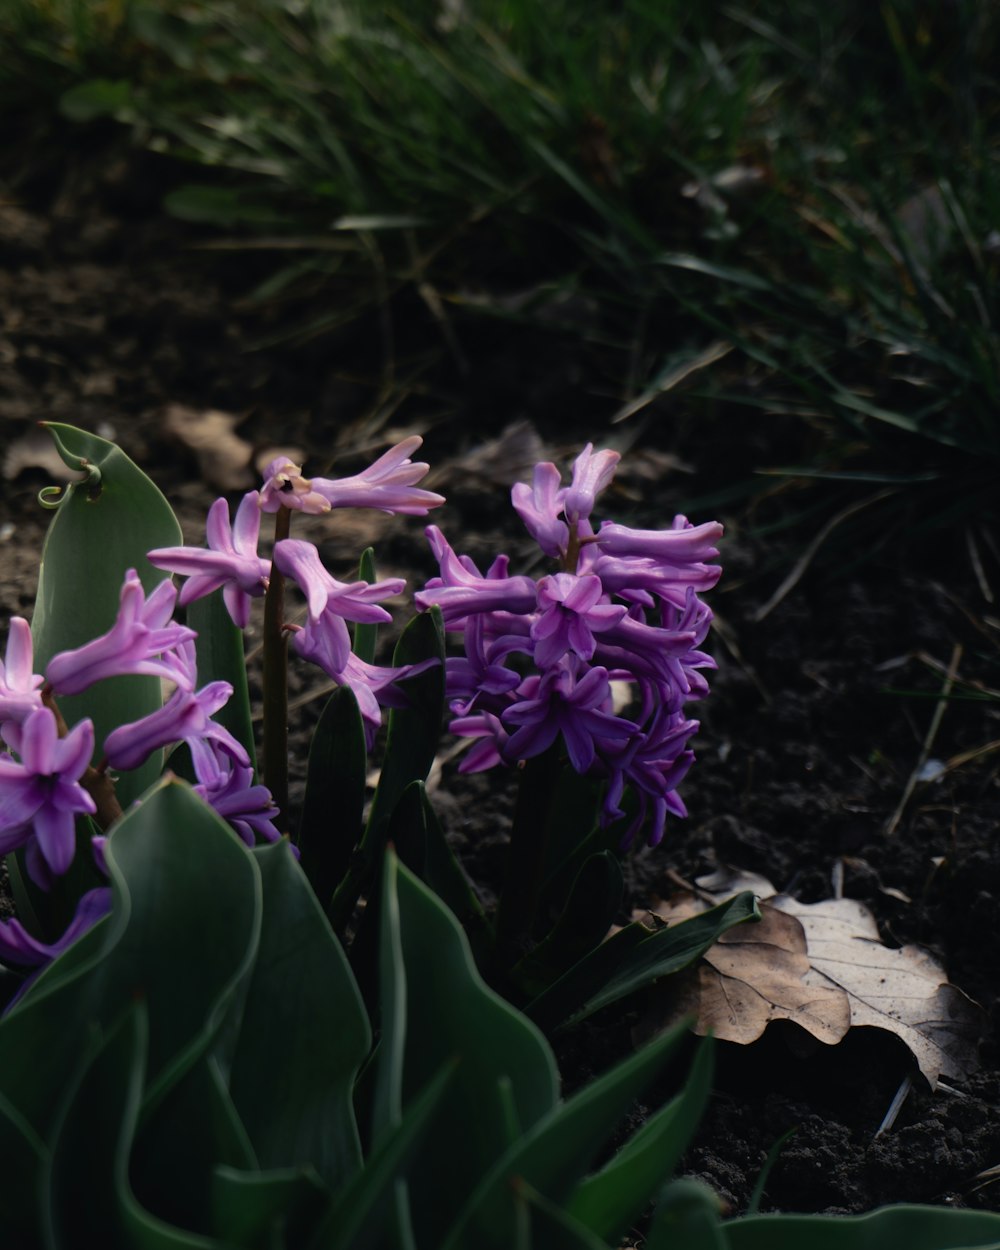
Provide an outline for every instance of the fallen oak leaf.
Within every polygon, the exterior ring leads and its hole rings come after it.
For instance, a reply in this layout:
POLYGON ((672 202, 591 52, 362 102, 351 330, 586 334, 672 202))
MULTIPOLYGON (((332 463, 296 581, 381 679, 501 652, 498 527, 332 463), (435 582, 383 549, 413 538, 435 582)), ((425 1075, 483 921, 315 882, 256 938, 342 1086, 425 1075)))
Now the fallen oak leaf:
POLYGON ((803 904, 785 894, 770 901, 774 908, 795 917, 802 925, 807 939, 811 970, 805 979, 812 985, 835 985, 847 993, 851 1005, 851 1027, 876 1027, 893 1032, 904 1041, 933 1090, 940 1076, 961 1080, 977 1069, 977 1043, 981 1033, 982 1013, 977 1004, 949 982, 944 969, 926 952, 912 945, 892 950, 882 944, 873 914, 862 903, 852 899, 831 899, 815 904, 803 904))
POLYGON ((813 983, 809 978, 811 968, 805 931, 797 919, 765 902, 760 903, 761 922, 730 931, 708 950, 675 995, 668 992, 665 1015, 654 1008, 637 1032, 637 1041, 657 1033, 685 1014, 696 1015, 695 1033, 746 1045, 758 1039, 772 1020, 790 1019, 826 1045, 841 1041, 851 1026, 851 1008, 847 992, 836 986, 813 983))
POLYGON ((760 925, 726 933, 678 985, 665 986, 636 1030, 636 1040, 654 1035, 687 1012, 697 1016, 696 1031, 745 1045, 757 1039, 772 1019, 789 1019, 826 1044, 836 1044, 851 1027, 875 1027, 895 1033, 904 1042, 933 1090, 940 1076, 962 1079, 975 1070, 982 1009, 949 982, 946 973, 929 954, 911 946, 896 950, 883 946, 873 914, 856 899, 833 899, 809 906, 787 896, 776 896, 769 882, 751 874, 723 870, 696 882, 696 893, 683 893, 656 905, 652 912, 669 923, 679 921, 729 896, 736 889, 754 888, 762 896, 760 925))

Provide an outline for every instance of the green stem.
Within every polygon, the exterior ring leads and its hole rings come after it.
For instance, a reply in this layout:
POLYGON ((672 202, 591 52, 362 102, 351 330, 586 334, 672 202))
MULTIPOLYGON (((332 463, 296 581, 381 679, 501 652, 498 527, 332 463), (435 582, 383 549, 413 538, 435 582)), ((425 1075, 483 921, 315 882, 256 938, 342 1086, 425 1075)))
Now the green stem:
POLYGON ((551 802, 560 766, 560 752, 556 744, 542 754, 525 762, 521 776, 508 853, 507 872, 497 919, 497 948, 499 964, 507 970, 527 953, 540 897, 551 821, 551 802))
MULTIPOLYGON (((281 814, 281 821, 287 832, 288 820, 288 736, 287 641, 282 628, 284 623, 284 577, 273 560, 264 607, 263 665, 263 759, 264 779, 281 814)), ((290 526, 290 510, 282 506, 275 515, 274 543, 288 537, 290 526)))

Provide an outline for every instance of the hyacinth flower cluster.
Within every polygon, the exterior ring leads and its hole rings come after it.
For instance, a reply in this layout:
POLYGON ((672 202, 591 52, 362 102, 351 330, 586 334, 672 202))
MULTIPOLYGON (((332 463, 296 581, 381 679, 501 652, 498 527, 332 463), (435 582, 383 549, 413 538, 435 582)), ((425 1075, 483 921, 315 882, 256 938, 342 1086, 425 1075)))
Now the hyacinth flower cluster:
POLYGON ((708 693, 703 670, 715 668, 712 658, 701 650, 713 616, 698 594, 716 585, 721 569, 713 562, 723 527, 715 521, 695 526, 681 515, 664 531, 634 529, 605 520, 595 531, 591 518, 599 495, 611 483, 620 454, 588 445, 576 460, 568 487, 553 463, 538 463, 531 482, 513 487, 512 505, 555 569, 537 578, 510 573, 508 557, 500 554, 483 574, 468 556, 456 554, 436 526, 426 531, 441 572, 415 597, 420 607, 440 606, 446 629, 462 635, 465 655, 447 659, 447 691, 453 715, 451 731, 474 741, 460 767, 469 772, 530 760, 553 748, 563 751, 576 772, 606 780, 601 820, 605 826, 624 819, 626 789, 635 796, 636 806, 622 838, 626 847, 645 826, 650 845, 661 841, 668 814, 687 814, 676 789, 695 759, 688 743, 698 727, 685 706, 708 693), (615 710, 614 684, 624 682, 630 694, 623 715, 615 710))
MULTIPOLYGON (((76 851, 76 819, 90 816, 102 832, 122 813, 114 796, 114 774, 138 768, 156 751, 186 743, 196 779, 194 789, 248 843, 279 840, 286 826, 284 807, 273 800, 272 787, 257 783, 247 748, 214 718, 234 692, 229 681, 212 681, 199 688, 194 629, 174 621, 175 610, 219 589, 234 625, 246 629, 252 599, 271 594, 286 576, 300 585, 309 607, 305 626, 278 622, 278 646, 290 633, 294 649, 356 695, 370 745, 381 719, 381 708, 401 700, 396 684, 411 674, 413 668, 387 668, 365 663, 352 653, 347 622, 376 623, 391 619, 380 601, 403 590, 403 581, 340 583, 326 572, 313 545, 285 537, 275 542, 271 561, 257 554, 262 512, 277 514, 276 532, 287 534, 290 511, 324 512, 347 506, 423 515, 443 497, 415 486, 429 466, 409 459, 422 440, 410 437, 358 475, 336 480, 302 478, 301 468, 281 457, 268 467, 262 487, 243 496, 232 524, 226 499, 215 500, 207 518, 207 548, 158 548, 147 553, 152 566, 186 577, 180 592, 168 576, 147 595, 135 569, 126 572, 114 625, 101 637, 51 657, 43 673, 35 673, 30 625, 20 616, 11 619, 5 659, 0 664, 0 735, 7 749, 0 752, 0 855, 22 849, 29 878, 44 891, 69 870, 76 851), (78 695, 110 677, 158 676, 170 691, 161 707, 140 719, 111 729, 95 755, 95 728, 89 718, 67 727, 59 708, 59 697, 78 695)), ((16 920, 0 923, 0 957, 28 968, 48 961, 110 908, 110 890, 102 887, 84 895, 68 930, 53 945, 38 941, 16 920)), ((95 863, 101 869, 103 836, 93 837, 95 863)))

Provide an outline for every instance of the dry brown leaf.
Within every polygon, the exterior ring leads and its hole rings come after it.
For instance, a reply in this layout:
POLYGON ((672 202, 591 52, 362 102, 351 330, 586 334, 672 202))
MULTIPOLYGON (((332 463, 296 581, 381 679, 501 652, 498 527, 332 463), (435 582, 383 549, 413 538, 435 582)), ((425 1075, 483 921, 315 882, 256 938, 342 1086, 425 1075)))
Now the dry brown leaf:
POLYGON ((873 913, 856 899, 833 899, 807 906, 788 896, 775 896, 770 882, 754 874, 724 870, 696 882, 696 892, 685 892, 655 906, 654 913, 673 924, 748 887, 763 897, 760 924, 739 926, 726 933, 685 978, 678 993, 665 981, 663 994, 637 1032, 642 1038, 657 1033, 688 1011, 697 1015, 696 1031, 743 1044, 755 1041, 774 1018, 792 1020, 825 1044, 838 1043, 851 1027, 876 1027, 893 1032, 904 1041, 932 1089, 941 1076, 962 1079, 975 1070, 981 1014, 979 1007, 948 982, 945 972, 929 954, 911 946, 895 951, 882 945, 873 913))
POLYGON ((852 1027, 871 1026, 893 1031, 905 1042, 932 1089, 940 1076, 962 1080, 977 1067, 976 1048, 981 1029, 981 1009, 949 981, 943 968, 927 953, 912 945, 893 950, 882 945, 872 912, 855 899, 833 899, 807 906, 785 895, 772 899, 773 907, 796 917, 805 930, 811 969, 805 980, 811 985, 836 985, 849 995, 852 1027))
POLYGON ((167 405, 164 415, 164 426, 167 432, 195 453, 202 475, 208 484, 220 491, 246 490, 254 484, 254 476, 250 468, 253 446, 234 432, 240 420, 236 416, 216 410, 197 410, 178 404, 167 405))

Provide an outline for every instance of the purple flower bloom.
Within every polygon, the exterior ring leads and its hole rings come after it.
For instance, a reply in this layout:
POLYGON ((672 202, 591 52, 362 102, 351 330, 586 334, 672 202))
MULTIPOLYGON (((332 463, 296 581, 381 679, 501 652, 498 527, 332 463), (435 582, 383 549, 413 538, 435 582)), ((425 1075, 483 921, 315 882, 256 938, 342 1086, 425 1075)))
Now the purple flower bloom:
POLYGON ((94 742, 93 724, 89 719, 80 722, 63 738, 59 739, 55 718, 50 709, 43 707, 29 713, 22 726, 19 763, 7 756, 0 756, 0 855, 22 846, 26 847, 26 864, 30 877, 43 889, 49 888, 52 876, 65 874, 75 854, 75 816, 83 813, 92 814, 97 810, 93 798, 78 783, 90 763, 94 742))
POLYGON ((16 751, 20 750, 20 726, 29 714, 42 706, 41 687, 45 678, 33 672, 33 652, 30 626, 23 617, 11 617, 5 659, 0 664, 0 736, 16 751))
POLYGON ((24 967, 39 967, 47 963, 60 954, 111 910, 111 893, 110 887, 96 887, 83 895, 78 901, 73 918, 62 935, 54 943, 45 943, 33 937, 16 918, 0 922, 0 960, 24 967))
POLYGON ((319 513, 342 507, 366 507, 393 514, 427 515, 428 510, 445 502, 441 495, 414 486, 426 475, 429 465, 421 462, 413 463, 408 456, 423 444, 420 436, 411 436, 392 448, 359 474, 340 479, 302 478, 302 468, 285 458, 277 458, 268 466, 260 496, 260 506, 263 511, 276 512, 282 506, 312 513, 319 513))
POLYGON ((259 496, 258 505, 262 512, 275 513, 282 507, 314 514, 325 513, 331 510, 330 502, 314 489, 311 481, 302 477, 302 466, 296 465, 286 457, 277 457, 269 463, 264 472, 264 480, 259 496))
POLYGON ((224 600, 231 619, 242 630, 249 622, 250 598, 262 596, 266 590, 270 568, 269 562, 257 555, 260 524, 259 494, 256 490, 245 494, 236 512, 235 521, 231 527, 227 500, 218 498, 209 509, 206 525, 207 549, 173 547, 151 550, 147 557, 155 567, 188 577, 177 600, 184 606, 222 587, 224 600))
POLYGON ((539 613, 531 627, 530 634, 535 643, 534 658, 537 665, 544 669, 556 663, 562 655, 571 650, 584 661, 593 657, 596 645, 594 633, 610 630, 626 615, 625 606, 599 602, 606 597, 600 579, 591 575, 578 576, 567 573, 558 573, 540 580, 537 589, 539 613))
MULTIPOLYGON (((125 771, 138 767, 156 750, 176 742, 187 742, 197 767, 200 758, 205 769, 211 768, 209 757, 213 743, 245 767, 250 762, 245 748, 221 725, 211 720, 212 715, 222 707, 232 695, 233 689, 229 682, 215 680, 196 692, 180 685, 161 708, 137 721, 122 725, 109 733, 104 743, 104 754, 112 768, 125 771)), ((178 650, 187 674, 194 673, 194 645, 188 641, 178 650)))
POLYGON ((135 570, 129 570, 122 587, 118 617, 109 632, 79 648, 59 653, 50 660, 45 673, 47 682, 59 696, 78 694, 100 680, 114 676, 141 674, 178 680, 175 662, 163 654, 196 637, 195 631, 171 622, 177 591, 169 579, 161 582, 147 599, 135 570))
POLYGON ((621 458, 620 453, 611 450, 593 451, 593 445, 588 443, 574 463, 571 485, 565 492, 564 513, 570 521, 586 520, 592 512, 597 495, 607 487, 613 478, 616 467, 621 458))
POLYGON ((333 480, 318 478, 312 479, 312 489, 326 499, 331 508, 352 507, 368 507, 392 514, 426 515, 429 510, 444 503, 443 496, 414 486, 427 474, 429 466, 423 462, 412 462, 408 457, 422 445, 422 438, 412 435, 389 450, 358 475, 333 480))
POLYGON ((220 816, 230 824, 248 846, 255 846, 255 834, 270 842, 280 841, 281 834, 272 821, 280 815, 269 789, 262 784, 254 785, 252 767, 237 762, 224 752, 211 751, 211 756, 201 755, 196 762, 197 783, 193 788, 220 816))
POLYGON ((315 547, 311 543, 287 538, 277 543, 274 552, 274 564, 284 573, 294 579, 307 597, 309 614, 306 628, 295 633, 294 645, 300 654, 316 663, 335 679, 345 666, 351 653, 351 641, 345 622, 378 623, 391 621, 391 615, 378 605, 378 601, 401 592, 405 585, 404 579, 389 579, 371 584, 361 581, 345 584, 331 577, 322 564, 315 547))
POLYGON ((519 726, 506 745, 503 756, 511 763, 540 754, 550 746, 561 733, 572 765, 580 773, 586 773, 594 762, 597 748, 626 740, 637 730, 635 725, 606 711, 612 704, 607 670, 599 667, 589 669, 578 680, 575 665, 568 661, 538 677, 528 677, 518 692, 518 701, 507 709, 501 718, 505 727, 519 726))
POLYGON ((566 491, 560 487, 561 476, 557 467, 548 461, 535 465, 532 487, 522 483, 514 484, 511 493, 512 503, 529 532, 546 554, 554 559, 562 556, 567 550, 569 538, 569 528, 565 521, 559 519, 563 509, 566 491))
POLYGON ((563 487, 555 464, 536 464, 531 486, 521 482, 512 489, 512 504, 544 552, 560 563, 562 570, 534 579, 509 575, 507 557, 498 555, 485 578, 467 556, 456 554, 435 526, 426 531, 441 571, 415 596, 419 608, 440 605, 448 631, 463 633, 465 656, 446 660, 446 688, 453 716, 452 731, 475 741, 461 768, 469 772, 538 755, 561 739, 573 768, 608 781, 603 820, 606 824, 623 817, 620 801, 626 785, 636 794, 640 812, 625 841, 645 822, 653 842, 660 840, 667 813, 683 814, 683 805, 674 791, 694 757, 685 745, 698 724, 684 718, 684 703, 705 696, 708 686, 700 670, 715 667, 712 658, 698 649, 707 635, 712 614, 695 592, 713 587, 721 571, 711 561, 723 528, 714 522, 695 527, 679 515, 667 532, 637 530, 606 522, 595 535, 590 519, 599 494, 610 484, 620 456, 588 444, 576 459, 569 487, 563 487), (610 681, 630 683, 637 710, 634 720, 613 715, 610 681))
POLYGON ((508 577, 506 556, 495 562, 485 578, 468 557, 458 557, 435 525, 425 531, 439 563, 442 576, 430 580, 422 591, 415 595, 415 603, 421 611, 435 604, 441 608, 447 628, 461 628, 467 615, 503 610, 513 613, 531 612, 536 604, 536 587, 533 579, 526 576, 508 577))

